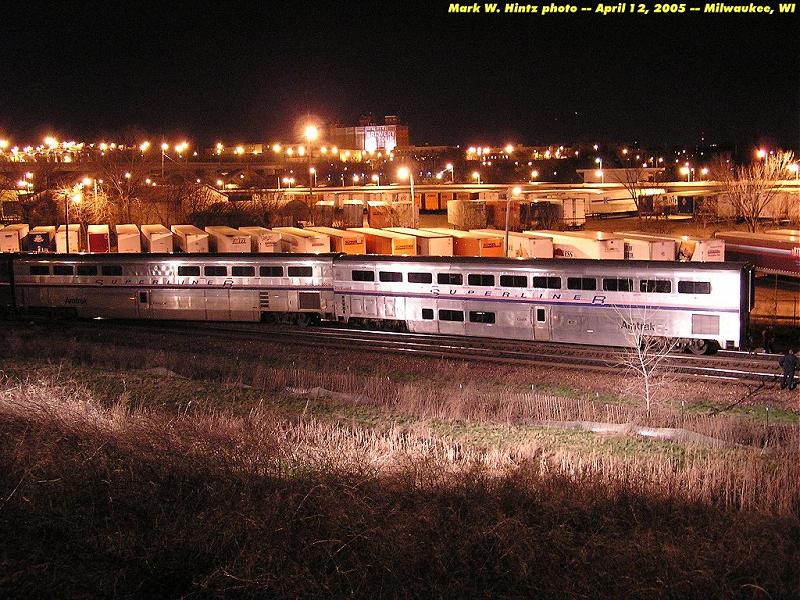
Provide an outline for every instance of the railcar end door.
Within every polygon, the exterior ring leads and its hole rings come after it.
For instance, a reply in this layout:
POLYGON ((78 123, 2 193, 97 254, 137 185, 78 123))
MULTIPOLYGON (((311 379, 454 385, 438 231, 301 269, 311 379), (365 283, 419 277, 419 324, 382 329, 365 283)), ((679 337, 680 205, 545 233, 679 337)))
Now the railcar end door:
POLYGON ((548 341, 551 339, 550 312, 550 306, 534 306, 533 309, 532 319, 534 334, 534 340, 541 341, 548 341))
POLYGON ((135 300, 137 307, 139 318, 150 318, 150 290, 137 290, 135 300))

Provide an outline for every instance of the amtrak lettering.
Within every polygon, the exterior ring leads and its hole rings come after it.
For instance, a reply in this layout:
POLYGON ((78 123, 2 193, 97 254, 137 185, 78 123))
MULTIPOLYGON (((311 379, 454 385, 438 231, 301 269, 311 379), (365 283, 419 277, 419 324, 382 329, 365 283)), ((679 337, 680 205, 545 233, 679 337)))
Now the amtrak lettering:
POLYGON ((621 328, 626 330, 633 331, 637 330, 640 331, 655 331, 656 329, 654 323, 634 322, 629 322, 622 320, 621 328))

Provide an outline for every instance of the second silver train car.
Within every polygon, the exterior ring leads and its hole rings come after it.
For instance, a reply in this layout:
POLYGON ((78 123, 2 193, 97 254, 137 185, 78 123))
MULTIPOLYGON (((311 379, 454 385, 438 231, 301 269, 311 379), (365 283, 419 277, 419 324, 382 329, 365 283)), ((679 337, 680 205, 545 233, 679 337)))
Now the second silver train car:
POLYGON ((85 317, 248 321, 275 320, 305 324, 313 320, 366 323, 421 332, 602 345, 631 345, 637 332, 674 339, 697 353, 716 347, 739 347, 746 338, 752 290, 749 268, 741 264, 634 261, 548 260, 322 255, 106 255, 20 255, 13 259, 13 294, 17 308, 63 310, 85 317))

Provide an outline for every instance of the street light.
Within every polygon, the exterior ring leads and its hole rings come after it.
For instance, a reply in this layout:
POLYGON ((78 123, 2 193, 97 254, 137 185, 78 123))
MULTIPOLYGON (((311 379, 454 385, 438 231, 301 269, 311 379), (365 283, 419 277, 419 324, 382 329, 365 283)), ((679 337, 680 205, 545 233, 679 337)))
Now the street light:
POLYGON ((691 181, 690 180, 691 169, 687 166, 685 166, 680 169, 680 173, 687 176, 687 182, 691 181))
POLYGON ((371 180, 376 183, 376 185, 380 186, 380 177, 379 173, 376 173, 371 176, 371 180))
POLYGON ((517 198, 521 193, 521 186, 515 186, 511 191, 511 193, 507 193, 506 210, 505 219, 504 256, 508 258, 509 240, 509 233, 510 211, 510 204, 512 196, 517 198))
POLYGON ((70 254, 70 234, 69 211, 69 207, 70 201, 77 203, 80 203, 82 197, 79 191, 70 195, 69 189, 64 191, 65 207, 65 230, 66 254, 70 254))
POLYGON ((596 171, 596 175, 600 177, 601 179, 601 183, 604 183, 604 174, 602 166, 602 158, 598 156, 595 160, 595 163, 599 165, 599 169, 596 171))
POLYGON ((316 170, 312 171, 311 163, 312 147, 312 142, 316 140, 319 136, 319 130, 314 124, 308 124, 304 130, 304 136, 308 143, 307 161, 309 172, 309 193, 311 197, 311 201, 313 202, 313 191, 316 170))
POLYGON ((164 174, 164 160, 166 151, 169 149, 169 145, 165 143, 162 143, 161 146, 161 176, 163 180, 164 174))
POLYGON ((451 163, 447 163, 446 168, 447 171, 448 169, 451 173, 451 183, 454 183, 454 165, 451 163))
POLYGON ((354 186, 357 184, 358 184, 360 177, 356 174, 355 173, 352 177, 353 184, 354 186))
MULTIPOLYGON (((312 167, 309 170, 309 174, 313 177, 313 181, 315 187, 316 185, 317 173, 316 168, 312 167)), ((312 194, 313 192, 313 187, 312 189, 312 194)))
POLYGON ((479 185, 481 182, 481 177, 479 171, 474 171, 472 174, 472 178, 476 180, 479 185))
POLYGON ((417 227, 416 218, 416 212, 414 209, 415 204, 414 185, 413 172, 407 167, 404 166, 399 168, 397 174, 400 179, 404 179, 408 178, 410 187, 411 202, 412 212, 415 216, 414 221, 414 226, 417 227))

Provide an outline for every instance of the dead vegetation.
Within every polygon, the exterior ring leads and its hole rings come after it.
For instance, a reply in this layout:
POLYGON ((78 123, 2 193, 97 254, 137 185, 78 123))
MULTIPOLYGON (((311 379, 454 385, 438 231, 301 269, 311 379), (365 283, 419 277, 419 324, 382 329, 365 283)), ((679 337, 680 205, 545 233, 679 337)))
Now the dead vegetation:
POLYGON ((796 567, 800 558, 800 446, 795 412, 765 423, 758 415, 656 404, 648 418, 641 406, 610 397, 565 395, 508 382, 508 377, 450 363, 385 363, 351 354, 349 363, 312 354, 300 365, 291 354, 279 360, 266 349, 225 353, 209 344, 202 354, 182 352, 163 342, 161 351, 141 350, 113 342, 41 339, 6 333, 3 337, 5 379, 0 384, 0 536, 13 542, 0 546, 0 592, 7 596, 365 596, 420 597, 753 596, 790 597, 798 592, 796 567), (606 436, 556 427, 557 422, 584 421, 682 428, 726 442, 720 446, 699 440, 665 443, 623 435, 606 436), (170 370, 181 377, 155 377, 153 369, 170 370))

